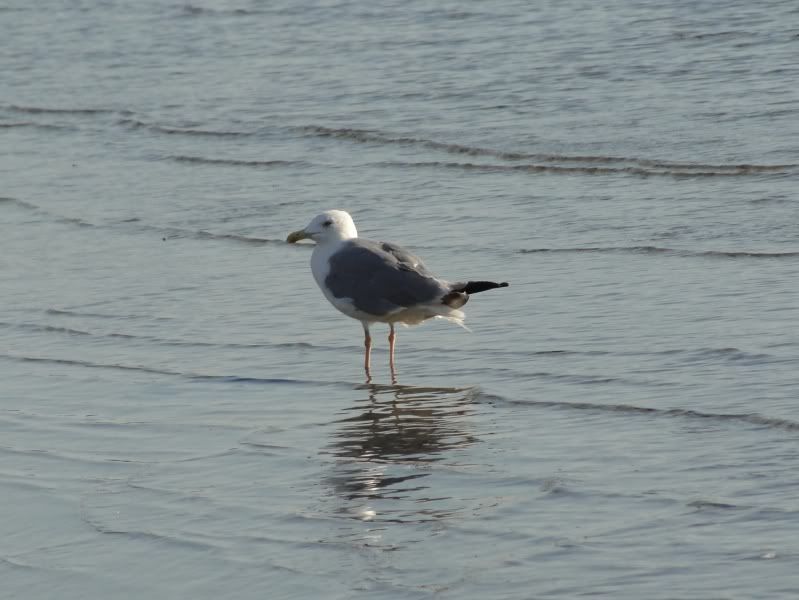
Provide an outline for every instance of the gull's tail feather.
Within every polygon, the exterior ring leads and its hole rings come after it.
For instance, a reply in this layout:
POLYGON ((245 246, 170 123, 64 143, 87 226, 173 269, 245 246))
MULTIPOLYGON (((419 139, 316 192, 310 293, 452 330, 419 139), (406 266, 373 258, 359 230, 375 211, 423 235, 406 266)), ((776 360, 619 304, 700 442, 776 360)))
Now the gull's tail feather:
POLYGON ((470 281, 463 283, 451 284, 451 291, 443 296, 441 301, 445 305, 455 309, 462 307, 469 299, 469 295, 497 288, 508 287, 509 283, 505 282, 500 283, 488 281, 470 281))
POLYGON ((469 298, 467 294, 461 291, 451 291, 442 297, 441 302, 445 305, 453 309, 457 309, 465 305, 469 298))
POLYGON ((429 306, 430 310, 435 313, 435 318, 441 318, 456 324, 468 331, 472 331, 464 324, 465 316, 465 312, 444 304, 439 305, 429 306))

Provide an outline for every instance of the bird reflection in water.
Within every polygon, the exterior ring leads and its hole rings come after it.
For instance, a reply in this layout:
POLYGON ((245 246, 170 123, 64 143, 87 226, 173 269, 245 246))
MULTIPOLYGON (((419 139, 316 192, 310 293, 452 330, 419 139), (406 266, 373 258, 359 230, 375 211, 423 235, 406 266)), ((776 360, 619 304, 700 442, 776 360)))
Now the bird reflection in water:
POLYGON ((333 441, 324 451, 338 458, 333 472, 328 479, 337 496, 348 501, 342 512, 351 517, 367 521, 415 521, 445 518, 455 509, 443 489, 431 495, 428 477, 438 469, 449 472, 460 468, 455 451, 479 441, 470 430, 470 417, 474 410, 474 401, 479 392, 478 388, 444 388, 367 384, 355 389, 366 391, 365 397, 344 411, 347 415, 338 421, 333 441))

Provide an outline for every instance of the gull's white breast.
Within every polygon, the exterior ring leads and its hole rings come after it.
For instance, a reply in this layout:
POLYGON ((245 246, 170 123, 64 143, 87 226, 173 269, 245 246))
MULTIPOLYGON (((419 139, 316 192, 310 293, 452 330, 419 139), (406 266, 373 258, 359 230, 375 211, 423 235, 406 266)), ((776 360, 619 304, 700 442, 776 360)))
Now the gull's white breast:
POLYGON ((330 257, 338 251, 345 242, 340 241, 324 244, 317 244, 314 248, 311 258, 311 267, 312 273, 317 284, 329 302, 337 309, 344 314, 352 318, 362 320, 373 320, 373 317, 356 309, 351 298, 338 298, 334 296, 326 284, 326 279, 330 271, 330 257))

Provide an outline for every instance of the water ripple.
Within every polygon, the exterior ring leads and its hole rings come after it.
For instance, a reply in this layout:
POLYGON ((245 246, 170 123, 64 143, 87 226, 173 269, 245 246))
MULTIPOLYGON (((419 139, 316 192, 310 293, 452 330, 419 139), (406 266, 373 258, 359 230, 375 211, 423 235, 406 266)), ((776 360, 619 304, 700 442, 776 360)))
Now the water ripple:
POLYGON ((737 422, 763 426, 767 428, 776 429, 793 432, 799 431, 799 422, 781 418, 764 416, 757 413, 718 413, 706 412, 689 409, 664 409, 624 404, 606 404, 586 402, 569 402, 526 400, 514 400, 491 394, 481 393, 481 397, 487 401, 517 405, 575 410, 584 410, 623 415, 645 415, 659 417, 697 419, 725 422, 737 422))
POLYGON ((178 377, 194 381, 199 381, 223 383, 251 384, 326 385, 340 386, 351 389, 354 384, 338 381, 321 381, 302 379, 280 378, 263 378, 233 375, 197 373, 139 365, 134 365, 118 363, 100 363, 87 360, 5 354, 0 354, 0 360, 5 360, 26 363, 32 363, 69 366, 93 369, 102 369, 135 372, 178 377))
POLYGON ((73 128, 69 126, 45 123, 39 123, 28 121, 21 122, 4 122, 0 123, 0 129, 27 128, 31 128, 54 131, 59 130, 72 130, 73 128))
POLYGON ((631 175, 643 177, 662 176, 677 178, 712 177, 726 177, 743 176, 771 172, 783 174, 794 171, 796 165, 773 167, 758 165, 743 165, 729 168, 723 167, 712 170, 706 170, 702 167, 687 166, 680 168, 646 168, 638 166, 574 166, 527 164, 498 164, 431 161, 414 162, 398 161, 383 161, 372 165, 381 167, 404 168, 454 169, 478 173, 545 173, 571 175, 631 175))
POLYGON ((8 110, 20 113, 31 114, 45 114, 68 115, 92 115, 115 114, 124 114, 128 111, 120 111, 104 108, 83 108, 61 107, 42 107, 14 105, 13 104, 2 107, 8 110))
POLYGON ((794 258, 799 256, 799 251, 766 252, 735 250, 728 251, 716 250, 701 250, 681 249, 644 245, 636 245, 632 246, 601 246, 562 248, 543 248, 521 249, 517 252, 524 254, 551 253, 617 253, 651 255, 670 255, 688 257, 733 258, 761 258, 765 259, 780 258, 794 258))
POLYGON ((229 159, 219 159, 194 156, 174 155, 164 157, 168 160, 182 163, 212 165, 238 166, 264 168, 269 167, 285 167, 308 166, 308 162, 302 161, 272 160, 251 160, 229 159))
POLYGON ((118 124, 129 127, 132 129, 146 129, 155 132, 170 135, 181 135, 205 137, 249 137, 257 134, 254 132, 228 131, 210 130, 202 129, 171 127, 152 123, 148 123, 134 118, 126 118, 118 121, 118 124))
POLYGON ((160 235, 163 241, 179 238, 186 239, 229 241, 251 245, 286 244, 282 237, 273 239, 243 235, 242 234, 213 232, 205 230, 194 230, 177 227, 161 226, 144 223, 138 217, 134 217, 108 223, 95 223, 80 218, 61 215, 50 211, 32 203, 9 197, 0 197, 0 203, 6 202, 37 214, 52 222, 76 226, 82 228, 107 229, 124 229, 132 231, 154 232, 160 235))
MULTIPOLYGON (((620 172, 628 172, 638 174, 674 174, 678 171, 686 171, 686 175, 719 175, 723 173, 742 174, 773 171, 778 172, 798 168, 799 164, 725 164, 697 163, 608 155, 569 155, 549 153, 535 153, 499 150, 473 146, 443 142, 422 138, 403 136, 394 136, 378 131, 347 128, 335 128, 313 125, 299 127, 301 132, 319 137, 338 138, 361 143, 375 143, 419 146, 448 153, 462 155, 492 157, 508 161, 532 160, 542 162, 617 163, 628 163, 652 169, 642 170, 638 169, 599 167, 595 170, 585 167, 577 167, 575 173, 585 168, 587 173, 620 172)), ((487 168, 494 165, 472 165, 468 163, 435 163, 417 163, 432 166, 454 166, 460 168, 487 168)), ((539 165, 513 165, 506 168, 522 170, 544 170, 547 166, 539 165)))

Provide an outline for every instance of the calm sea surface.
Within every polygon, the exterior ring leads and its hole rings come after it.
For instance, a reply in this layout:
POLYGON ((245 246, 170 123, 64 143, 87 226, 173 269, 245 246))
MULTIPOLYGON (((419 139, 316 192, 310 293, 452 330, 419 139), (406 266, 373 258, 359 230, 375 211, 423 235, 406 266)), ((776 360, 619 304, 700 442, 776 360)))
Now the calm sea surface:
POLYGON ((5 0, 0 12, 0 598, 26 599, 146 598, 237 599, 566 599, 595 596, 617 599, 796 598, 799 580, 799 7, 795 1, 448 2, 5 0), (444 278, 508 280, 512 287, 478 295, 467 305, 469 332, 439 321, 398 332, 399 385, 390 385, 385 327, 376 327, 372 385, 364 384, 361 325, 336 312, 319 293, 309 272, 310 245, 287 245, 285 235, 328 207, 349 210, 364 236, 406 244, 444 278))

